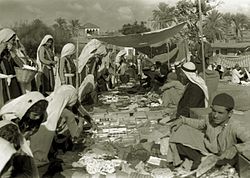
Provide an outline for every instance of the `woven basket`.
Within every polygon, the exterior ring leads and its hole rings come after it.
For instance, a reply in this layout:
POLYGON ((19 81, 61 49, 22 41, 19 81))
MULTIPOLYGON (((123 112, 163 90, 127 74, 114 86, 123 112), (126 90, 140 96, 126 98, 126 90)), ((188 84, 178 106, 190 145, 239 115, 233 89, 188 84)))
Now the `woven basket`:
POLYGON ((24 69, 16 67, 15 68, 16 76, 17 80, 21 83, 27 83, 31 82, 34 78, 37 72, 38 71, 28 69, 24 69))

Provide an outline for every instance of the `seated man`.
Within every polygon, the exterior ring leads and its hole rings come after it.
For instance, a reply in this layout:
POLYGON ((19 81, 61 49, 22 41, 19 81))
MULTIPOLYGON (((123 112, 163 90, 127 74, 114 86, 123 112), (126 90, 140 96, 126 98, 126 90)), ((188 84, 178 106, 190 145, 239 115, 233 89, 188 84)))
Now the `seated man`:
POLYGON ((241 84, 241 79, 243 79, 244 75, 244 73, 243 75, 240 67, 239 64, 236 64, 233 70, 232 71, 232 77, 231 82, 237 84, 241 84))
POLYGON ((178 105, 177 104, 176 118, 180 117, 178 116, 190 117, 190 108, 204 108, 208 106, 209 97, 208 93, 208 89, 206 84, 204 80, 197 74, 197 69, 194 63, 190 62, 185 62, 187 63, 182 64, 180 68, 180 69, 177 70, 177 74, 178 78, 183 85, 185 85, 185 89, 183 94, 180 99, 178 105))
POLYGON ((249 128, 243 123, 246 123, 245 118, 235 118, 236 115, 233 116, 234 101, 232 97, 225 93, 218 94, 213 100, 211 108, 212 110, 208 118, 200 120, 182 117, 175 121, 174 122, 171 127, 173 132, 170 138, 170 145, 169 149, 168 160, 175 165, 181 164, 181 159, 186 158, 193 161, 193 164, 191 168, 193 170, 197 168, 201 162, 201 158, 207 155, 212 154, 218 158, 217 165, 223 165, 228 163, 234 166, 236 162, 235 159, 237 154, 250 149, 250 135, 249 128))
POLYGON ((181 82, 177 80, 177 76, 176 73, 169 73, 167 76, 167 83, 166 83, 159 89, 163 92, 162 94, 163 106, 167 107, 170 106, 177 106, 178 102, 179 102, 180 98, 184 91, 184 86, 181 82))

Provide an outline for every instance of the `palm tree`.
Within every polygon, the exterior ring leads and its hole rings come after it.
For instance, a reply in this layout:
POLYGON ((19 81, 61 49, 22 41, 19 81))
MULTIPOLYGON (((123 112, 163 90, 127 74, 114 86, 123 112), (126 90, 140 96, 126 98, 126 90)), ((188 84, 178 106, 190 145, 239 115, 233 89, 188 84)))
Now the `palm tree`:
POLYGON ((65 19, 60 17, 56 19, 55 20, 56 24, 54 24, 54 27, 57 27, 63 30, 66 30, 67 28, 67 23, 65 19))
POLYGON ((210 12, 208 12, 208 16, 206 18, 204 22, 204 27, 203 25, 204 31, 204 32, 209 39, 214 42, 215 40, 219 40, 222 39, 223 35, 224 29, 222 18, 222 14, 217 11, 219 10, 213 10, 210 12))
POLYGON ((232 33, 232 14, 230 13, 224 13, 226 14, 222 14, 222 19, 224 28, 225 38, 228 38, 230 34, 231 31, 232 33))
POLYGON ((243 35, 242 30, 246 28, 248 24, 248 17, 245 15, 240 13, 236 13, 238 14, 232 15, 232 20, 235 26, 235 30, 236 38, 240 38, 239 37, 243 38, 243 35))
POLYGON ((175 13, 175 7, 171 7, 167 4, 162 2, 160 4, 159 2, 158 8, 157 10, 153 10, 153 14, 152 21, 153 21, 152 26, 154 29, 159 29, 168 27, 174 24, 172 23, 175 22, 176 22, 175 13))
MULTIPOLYGON (((177 18, 179 22, 183 22, 183 21, 187 22, 187 28, 185 29, 183 29, 185 36, 188 36, 189 40, 194 41, 196 41, 199 34, 199 26, 198 28, 199 20, 199 7, 198 0, 193 1, 187 0, 179 0, 176 5, 176 8, 175 13, 177 18)), ((212 8, 205 0, 201 0, 201 4, 202 12, 203 16, 207 16, 209 11, 213 10, 212 9, 212 8)))
POLYGON ((81 26, 79 19, 73 19, 69 21, 70 25, 69 26, 72 36, 77 36, 78 34, 78 30, 81 26))

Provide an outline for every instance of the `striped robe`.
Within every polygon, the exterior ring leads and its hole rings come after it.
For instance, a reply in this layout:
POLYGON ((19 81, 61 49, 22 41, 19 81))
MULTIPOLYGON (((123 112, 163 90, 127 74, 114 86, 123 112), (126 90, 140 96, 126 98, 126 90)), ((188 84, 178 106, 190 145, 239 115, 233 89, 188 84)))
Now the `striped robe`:
POLYGON ((76 87, 76 67, 74 63, 73 59, 69 59, 66 57, 64 57, 60 59, 59 68, 59 75, 61 82, 65 82, 65 84, 70 85, 74 85, 72 86, 76 87))

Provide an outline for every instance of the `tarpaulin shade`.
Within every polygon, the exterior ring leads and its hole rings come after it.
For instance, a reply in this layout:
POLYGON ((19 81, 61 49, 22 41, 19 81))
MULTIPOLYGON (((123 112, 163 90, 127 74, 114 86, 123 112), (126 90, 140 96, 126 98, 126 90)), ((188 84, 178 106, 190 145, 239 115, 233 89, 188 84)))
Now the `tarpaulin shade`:
POLYGON ((136 48, 148 46, 158 43, 172 37, 176 34, 183 28, 186 23, 184 22, 172 27, 159 30, 155 31, 142 33, 138 34, 134 34, 119 36, 97 36, 93 38, 95 38, 102 41, 118 46, 127 47, 132 47, 136 48))
POLYGON ((218 55, 216 58, 216 62, 217 64, 222 66, 224 67, 231 68, 235 66, 237 64, 239 64, 240 67, 243 67, 250 68, 250 55, 242 56, 228 57, 222 55, 218 55))
POLYGON ((147 46, 139 48, 137 48, 135 49, 142 53, 147 55, 150 58, 152 58, 158 55, 162 54, 167 53, 175 49, 176 47, 177 49, 177 44, 173 43, 165 43, 163 44, 155 47, 147 46))
POLYGON ((157 60, 158 61, 162 63, 168 63, 166 62, 174 63, 178 61, 181 61, 187 57, 188 49, 186 42, 184 40, 180 40, 179 42, 175 44, 175 43, 168 44, 169 48, 165 42, 163 45, 156 47, 151 47, 136 48, 138 51, 143 53, 144 54, 148 55, 149 58, 150 56, 150 62, 151 60, 154 64, 157 60))

